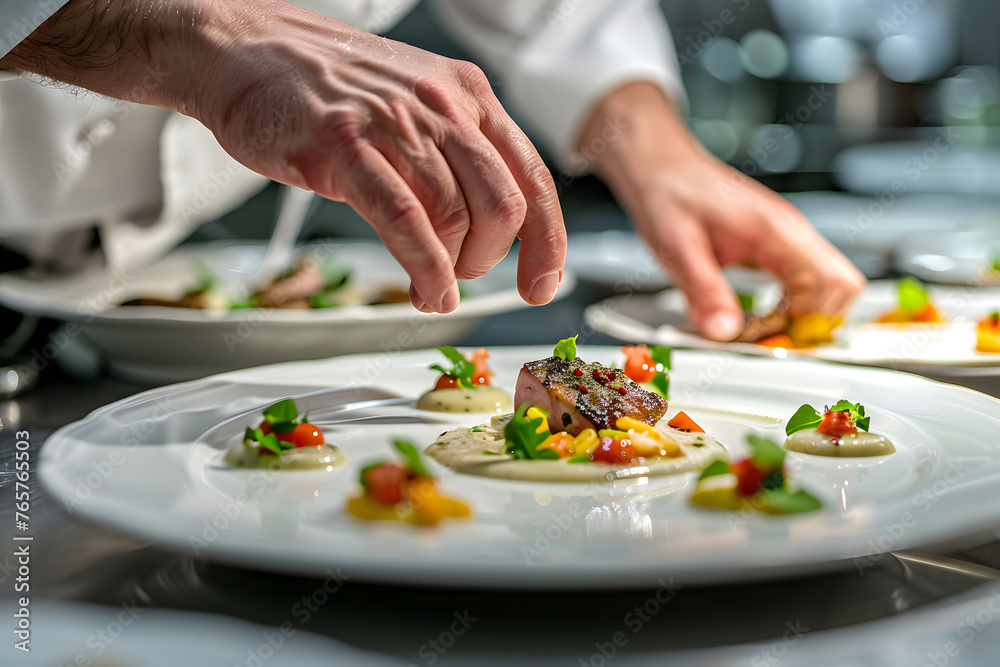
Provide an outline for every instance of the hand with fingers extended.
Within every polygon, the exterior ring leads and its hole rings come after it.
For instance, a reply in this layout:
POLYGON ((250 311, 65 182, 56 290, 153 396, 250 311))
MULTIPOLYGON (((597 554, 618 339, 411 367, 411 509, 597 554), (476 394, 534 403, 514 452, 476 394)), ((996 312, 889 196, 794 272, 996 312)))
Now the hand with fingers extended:
POLYGON ((843 255, 823 239, 792 204, 749 177, 719 161, 700 147, 662 91, 650 83, 631 83, 613 92, 599 104, 582 136, 581 145, 587 146, 611 119, 623 130, 590 166, 606 182, 631 217, 638 231, 687 298, 691 319, 707 337, 731 341, 743 327, 743 316, 736 296, 723 277, 722 266, 740 262, 764 268, 783 282, 791 314, 821 313, 827 315, 842 314, 866 284, 863 276, 843 255))
POLYGON ((456 279, 482 276, 506 255, 516 237, 520 239, 518 289, 525 300, 538 305, 553 299, 561 279, 567 239, 552 178, 532 145, 504 111, 479 68, 363 32, 345 24, 276 0, 251 0, 239 3, 186 0, 72 0, 3 60, 0 65, 28 70, 119 98, 176 109, 202 121, 231 155, 248 167, 279 182, 310 189, 327 198, 347 202, 367 220, 411 277, 410 300, 424 312, 450 312, 460 303, 456 279), (158 86, 141 85, 150 68, 160 73, 158 86))

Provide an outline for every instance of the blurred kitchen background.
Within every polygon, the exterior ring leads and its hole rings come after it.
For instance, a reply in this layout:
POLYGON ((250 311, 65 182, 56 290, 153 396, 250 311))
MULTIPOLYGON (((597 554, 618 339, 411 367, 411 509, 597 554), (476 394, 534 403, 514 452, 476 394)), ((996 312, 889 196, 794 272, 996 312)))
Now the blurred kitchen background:
MULTIPOLYGON (((1000 3, 975 0, 663 0, 662 5, 672 31, 687 92, 689 120, 696 135, 717 156, 791 198, 818 227, 872 278, 893 273, 887 256, 902 224, 911 231, 983 224, 1000 210, 1000 149, 996 146, 1000 116, 1000 3)), ((629 227, 603 185, 594 178, 564 179, 559 184, 570 232, 629 227)), ((272 222, 276 190, 272 187, 238 210, 196 232, 195 240, 268 236, 272 222)), ((439 26, 427 6, 421 5, 388 36, 456 58, 470 58, 439 26)), ((345 206, 325 201, 312 212, 303 236, 357 235, 375 238, 371 229, 345 206)), ((503 83, 491 76, 502 100, 503 83)))

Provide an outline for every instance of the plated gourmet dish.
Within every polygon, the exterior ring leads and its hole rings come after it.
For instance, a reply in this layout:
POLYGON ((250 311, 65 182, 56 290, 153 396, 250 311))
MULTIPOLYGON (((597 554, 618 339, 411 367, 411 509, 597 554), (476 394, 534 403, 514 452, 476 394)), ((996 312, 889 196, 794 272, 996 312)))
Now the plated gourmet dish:
POLYGON ((321 430, 309 422, 307 415, 300 415, 293 399, 289 398, 276 402, 262 411, 263 420, 255 427, 247 427, 242 441, 231 448, 225 456, 225 463, 240 468, 263 468, 273 470, 310 470, 323 469, 330 470, 347 462, 347 456, 336 446, 326 443, 321 430))
POLYGON ((741 295, 741 302, 744 306, 744 328, 733 342, 747 342, 769 347, 780 347, 788 349, 806 349, 834 341, 834 332, 843 322, 841 317, 829 317, 816 313, 792 316, 789 312, 789 304, 787 299, 782 299, 771 312, 763 315, 756 313, 752 308, 753 302, 752 298, 741 295))
POLYGON ((418 399, 417 408, 425 410, 447 412, 489 412, 502 413, 511 409, 511 398, 507 393, 491 386, 491 378, 494 374, 487 365, 488 351, 484 348, 480 348, 467 358, 452 347, 442 346, 437 348, 451 363, 451 368, 446 368, 438 364, 430 366, 431 370, 439 371, 440 375, 433 389, 426 392, 418 399))
POLYGON ((799 488, 789 477, 784 465, 785 451, 771 440, 751 435, 747 437, 752 456, 732 464, 716 461, 707 466, 702 472, 690 501, 694 504, 713 509, 740 510, 761 512, 767 514, 786 514, 806 512, 818 509, 822 506, 820 502, 804 490, 799 488))
POLYGON ((784 444, 785 449, 798 452, 823 456, 862 457, 881 456, 895 453, 895 446, 884 436, 868 432, 871 416, 866 416, 864 406, 841 400, 821 413, 812 406, 807 404, 801 406, 786 424, 787 439, 784 444))
POLYGON ((393 521, 423 525, 436 525, 446 518, 463 518, 471 516, 471 509, 464 503, 441 494, 434 477, 427 469, 414 445, 404 440, 394 440, 394 446, 402 458, 402 462, 382 461, 369 464, 362 468, 359 475, 362 493, 348 499, 347 513, 361 520, 393 521))
POLYGON ((194 270, 198 284, 176 299, 153 295, 124 301, 120 306, 148 306, 216 310, 231 310, 264 307, 301 310, 330 308, 351 305, 377 305, 409 302, 408 290, 399 285, 362 287, 352 280, 351 271, 330 258, 321 259, 306 257, 275 278, 266 286, 248 295, 244 291, 242 295, 236 290, 224 288, 214 274, 204 265, 196 264, 194 270))
MULTIPOLYGON (((727 459, 726 450, 710 435, 691 428, 693 422, 683 418, 676 423, 687 428, 672 427, 664 418, 668 407, 667 400, 658 392, 648 390, 629 377, 624 370, 586 362, 576 357, 576 337, 558 342, 551 357, 525 363, 519 373, 514 397, 515 413, 496 416, 488 422, 445 432, 426 450, 429 455, 450 468, 465 473, 510 479, 557 481, 600 481, 620 478, 669 474, 700 469, 711 461, 727 459)), ((651 359, 643 362, 633 350, 631 366, 649 372, 651 359)), ((659 384, 668 387, 664 365, 653 363, 652 372, 664 374, 659 384)))

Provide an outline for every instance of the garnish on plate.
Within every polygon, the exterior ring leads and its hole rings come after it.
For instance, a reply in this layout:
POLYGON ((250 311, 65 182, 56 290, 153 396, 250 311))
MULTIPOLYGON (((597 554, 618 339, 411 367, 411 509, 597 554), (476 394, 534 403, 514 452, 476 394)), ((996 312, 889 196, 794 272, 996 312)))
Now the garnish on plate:
POLYGON ((300 415, 294 399, 286 398, 263 409, 263 420, 255 427, 247 427, 242 442, 227 453, 226 462, 238 467, 268 467, 288 469, 330 468, 345 462, 346 458, 341 450, 325 442, 322 431, 308 420, 308 415, 300 415))
POLYGON ((871 416, 867 415, 863 405, 842 399, 832 406, 825 407, 822 413, 811 405, 802 405, 792 416, 786 425, 787 438, 784 445, 786 449, 803 453, 827 456, 877 456, 895 453, 895 447, 886 437, 869 432, 871 416))
POLYGON ((976 350, 983 352, 996 353, 1000 352, 1000 311, 993 311, 988 315, 977 323, 976 332, 977 337, 976 350))
POLYGON ((407 441, 396 439, 394 445, 403 462, 381 461, 367 465, 360 470, 359 478, 363 494, 348 499, 347 511, 350 515, 362 520, 394 521, 429 526, 436 525, 446 518, 462 518, 470 516, 471 511, 468 505, 441 494, 435 479, 426 466, 415 446, 407 441))
POLYGON ((644 344, 630 346, 623 346, 622 351, 626 356, 624 371, 627 376, 641 386, 659 395, 665 399, 669 399, 669 371, 672 370, 671 361, 672 348, 657 346, 650 347, 644 344))
POLYGON ((445 412, 490 412, 499 413, 511 408, 510 397, 503 391, 491 386, 491 379, 494 375, 487 363, 490 353, 484 348, 478 349, 468 357, 452 347, 442 346, 436 348, 450 361, 450 368, 439 364, 433 364, 428 367, 440 373, 434 389, 423 394, 418 401, 418 408, 426 410, 445 412))
POLYGON ((698 480, 691 502, 700 506, 716 509, 737 510, 751 510, 773 515, 799 513, 821 509, 821 503, 807 492, 796 487, 789 478, 784 467, 785 451, 771 440, 750 435, 747 441, 751 451, 751 457, 729 464, 718 460, 704 468, 698 480))
POLYGON ((925 286, 916 278, 909 275, 897 281, 897 306, 892 310, 885 312, 877 318, 876 322, 883 324, 933 323, 948 322, 947 316, 935 307, 925 286))
MULTIPOLYGON (((515 413, 493 418, 493 422, 476 427, 459 429, 442 434, 426 451, 437 460, 459 471, 509 478, 559 481, 602 480, 624 476, 668 474, 698 468, 707 461, 726 457, 723 447, 691 421, 682 429, 659 425, 668 405, 662 397, 638 384, 622 369, 586 362, 576 356, 576 337, 558 342, 551 357, 525 363, 518 377, 515 402, 519 407, 515 413)), ((661 348, 646 362, 651 376, 665 375, 664 366, 669 367, 669 350, 661 348)))

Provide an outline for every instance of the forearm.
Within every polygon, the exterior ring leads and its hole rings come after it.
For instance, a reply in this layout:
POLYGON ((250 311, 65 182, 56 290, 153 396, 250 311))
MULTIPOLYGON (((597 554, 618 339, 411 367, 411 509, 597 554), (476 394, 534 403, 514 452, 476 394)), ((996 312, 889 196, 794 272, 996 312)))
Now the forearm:
POLYGON ((195 116, 198 73, 228 38, 221 19, 225 4, 213 1, 183 0, 71 0, 0 61, 0 68, 27 71, 123 100, 168 107, 195 116))
POLYGON ((579 142, 579 162, 604 181, 627 209, 634 210, 639 196, 651 189, 659 175, 659 167, 670 164, 679 164, 693 157, 705 157, 706 153, 691 133, 677 108, 657 85, 640 81, 627 84, 612 91, 599 102, 591 113, 579 142))

